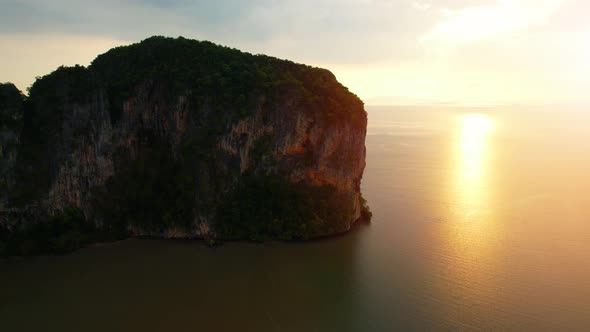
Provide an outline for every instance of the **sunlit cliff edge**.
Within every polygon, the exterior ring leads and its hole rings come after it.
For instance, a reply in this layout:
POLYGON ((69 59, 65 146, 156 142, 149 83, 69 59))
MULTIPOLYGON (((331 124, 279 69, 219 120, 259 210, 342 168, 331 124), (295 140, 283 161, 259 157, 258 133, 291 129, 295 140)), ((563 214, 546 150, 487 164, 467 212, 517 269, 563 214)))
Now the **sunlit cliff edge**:
POLYGON ((116 48, 96 58, 89 67, 62 67, 35 82, 26 97, 10 84, 1 85, 0 98, 1 131, 0 140, 0 255, 15 255, 52 251, 67 251, 92 242, 113 240, 130 236, 152 236, 170 238, 239 239, 305 239, 348 231, 356 221, 370 215, 360 193, 360 184, 365 164, 365 143, 367 116, 361 100, 338 82, 330 71, 261 55, 253 55, 210 43, 178 38, 153 37, 134 45, 116 48))

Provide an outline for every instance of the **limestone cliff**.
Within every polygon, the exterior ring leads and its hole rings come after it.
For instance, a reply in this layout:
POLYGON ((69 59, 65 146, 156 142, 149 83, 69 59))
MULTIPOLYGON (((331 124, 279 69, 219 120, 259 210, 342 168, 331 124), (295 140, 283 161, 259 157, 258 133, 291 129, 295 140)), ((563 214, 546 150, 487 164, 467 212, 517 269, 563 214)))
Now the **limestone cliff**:
MULTIPOLYGON (((170 237, 237 238, 306 238, 346 231, 361 217, 363 207, 360 184, 365 164, 366 115, 361 101, 340 84, 329 71, 260 55, 252 55, 206 42, 158 37, 153 37, 138 44, 114 49, 98 57, 90 67, 63 67, 37 81, 32 87, 24 109, 24 122, 16 162, 4 167, 3 175, 16 170, 15 181, 2 190, 14 207, 33 207, 50 220, 58 218, 66 211, 79 210, 84 219, 103 233, 170 237)), ((14 208, 0 216, 0 224, 9 229, 26 229, 26 218, 14 218, 14 208)), ((32 224, 45 222, 31 219, 32 224)))
POLYGON ((0 84, 0 207, 6 204, 8 188, 14 186, 14 166, 16 161, 18 144, 22 127, 23 97, 19 90, 12 84, 5 84, 0 84))

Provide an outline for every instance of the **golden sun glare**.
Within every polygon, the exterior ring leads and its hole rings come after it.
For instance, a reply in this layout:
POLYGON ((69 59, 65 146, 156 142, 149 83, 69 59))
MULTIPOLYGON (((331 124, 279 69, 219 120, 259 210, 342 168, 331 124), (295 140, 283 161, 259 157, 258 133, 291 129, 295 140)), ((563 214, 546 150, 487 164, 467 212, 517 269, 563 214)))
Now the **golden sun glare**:
POLYGON ((489 183, 489 172, 488 165, 490 149, 489 137, 492 130, 494 122, 488 115, 472 113, 474 114, 464 114, 460 116, 457 130, 456 174, 456 178, 455 186, 457 195, 455 198, 456 203, 464 219, 470 221, 472 217, 482 212, 482 210, 488 203, 488 196, 487 187, 489 183))
POLYGON ((487 115, 479 114, 466 114, 461 117, 461 129, 460 143, 461 149, 461 171, 464 181, 469 182, 476 182, 481 178, 487 149, 487 137, 493 125, 491 120, 487 115))

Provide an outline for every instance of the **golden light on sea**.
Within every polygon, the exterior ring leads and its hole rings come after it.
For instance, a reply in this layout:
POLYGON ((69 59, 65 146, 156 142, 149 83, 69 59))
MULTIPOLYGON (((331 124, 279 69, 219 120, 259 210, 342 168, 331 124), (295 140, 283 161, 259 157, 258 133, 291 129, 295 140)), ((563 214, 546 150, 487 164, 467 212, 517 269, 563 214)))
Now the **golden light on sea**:
POLYGON ((452 181, 453 195, 449 199, 453 207, 453 212, 448 218, 453 221, 448 224, 449 238, 455 248, 467 259, 476 259, 488 251, 484 244, 494 228, 491 212, 491 193, 492 177, 490 165, 490 155, 493 142, 492 138, 494 126, 493 118, 489 115, 477 113, 466 113, 458 116, 456 125, 453 176, 449 179, 452 181))
POLYGON ((455 128, 452 176, 449 178, 452 191, 449 201, 451 205, 451 212, 448 218, 451 222, 446 225, 448 233, 448 239, 452 244, 465 258, 472 259, 483 254, 488 250, 482 246, 493 228, 491 212, 491 199, 492 169, 489 168, 494 122, 490 115, 475 113, 467 113, 458 116, 455 128))
POLYGON ((448 199, 450 206, 449 214, 445 219, 451 221, 447 226, 449 239, 457 249, 463 250, 464 254, 481 255, 483 248, 479 244, 487 242, 482 240, 490 235, 490 230, 493 226, 492 206, 493 170, 490 166, 493 143, 494 121, 490 115, 475 113, 460 114, 455 125, 452 171, 449 178, 451 191, 448 199))
POLYGON ((461 130, 459 138, 460 142, 459 158, 460 160, 459 168, 460 178, 460 189, 468 194, 472 195, 479 191, 483 181, 488 151, 488 137, 493 125, 491 118, 483 114, 466 114, 461 116, 461 130))
MULTIPOLYGON (((495 289, 496 285, 494 280, 485 267, 492 266, 497 258, 493 244, 497 231, 492 206, 493 169, 490 167, 494 141, 494 120, 490 115, 475 113, 459 114, 454 128, 453 143, 452 173, 449 179, 452 190, 449 200, 451 206, 450 213, 447 218, 449 222, 442 224, 445 242, 451 250, 452 256, 457 258, 456 263, 448 266, 451 278, 460 281, 463 287, 449 291, 455 296, 466 299, 478 298, 482 292, 495 289), (473 262, 470 264, 463 264, 463 262, 473 262)), ((465 301, 466 309, 478 303, 465 301)), ((471 315, 472 311, 466 310, 461 315, 471 315)), ((495 296, 491 294, 486 296, 495 296)))

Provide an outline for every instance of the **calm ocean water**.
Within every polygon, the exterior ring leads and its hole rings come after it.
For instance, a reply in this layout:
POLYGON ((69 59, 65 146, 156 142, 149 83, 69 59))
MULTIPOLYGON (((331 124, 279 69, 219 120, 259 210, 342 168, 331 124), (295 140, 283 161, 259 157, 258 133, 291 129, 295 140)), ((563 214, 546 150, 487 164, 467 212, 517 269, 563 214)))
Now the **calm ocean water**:
POLYGON ((560 331, 590 331, 590 157, 590 117, 581 112, 544 110, 369 107, 369 124, 367 140, 367 165, 362 187, 374 215, 372 225, 359 227, 345 236, 306 243, 230 243, 211 249, 198 242, 182 241, 131 240, 81 250, 69 255, 0 262, 0 330, 5 331, 79 331, 130 330, 149 331, 409 331, 413 330, 560 331))

